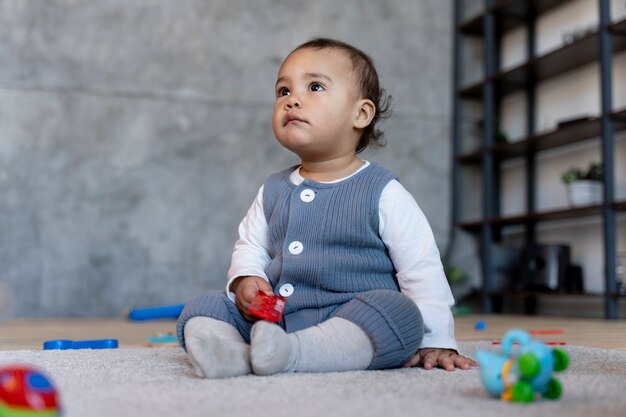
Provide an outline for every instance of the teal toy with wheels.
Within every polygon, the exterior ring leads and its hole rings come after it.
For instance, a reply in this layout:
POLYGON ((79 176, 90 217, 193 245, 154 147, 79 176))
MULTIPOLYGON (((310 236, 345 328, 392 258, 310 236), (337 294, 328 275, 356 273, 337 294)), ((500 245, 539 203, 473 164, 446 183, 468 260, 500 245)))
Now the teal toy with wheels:
POLYGON ((491 396, 504 400, 518 402, 532 402, 538 393, 544 398, 554 400, 560 398, 562 391, 561 383, 552 375, 566 369, 569 363, 569 357, 564 350, 550 347, 541 341, 535 340, 525 331, 518 329, 512 329, 504 335, 501 345, 501 352, 497 353, 482 351, 477 352, 477 359, 480 365, 480 373, 483 386, 491 396))

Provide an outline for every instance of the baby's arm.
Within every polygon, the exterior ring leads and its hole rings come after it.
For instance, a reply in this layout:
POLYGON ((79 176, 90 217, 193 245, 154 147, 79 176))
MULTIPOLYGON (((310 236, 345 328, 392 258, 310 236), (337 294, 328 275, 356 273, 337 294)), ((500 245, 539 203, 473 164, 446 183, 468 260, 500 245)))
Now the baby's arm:
POLYGON ((265 269, 270 260, 268 236, 268 226, 263 209, 263 187, 261 187, 252 205, 239 226, 239 238, 235 244, 231 260, 231 264, 228 274, 228 281, 226 285, 226 293, 232 301, 236 301, 236 295, 232 284, 238 279, 250 276, 259 277, 269 283, 269 281, 265 273, 265 269))
POLYGON ((426 370, 436 366, 453 370, 455 366, 464 369, 475 362, 458 354, 458 349, 454 334, 454 323, 451 310, 454 300, 445 276, 434 237, 428 221, 410 193, 398 181, 392 181, 384 188, 380 202, 380 234, 388 249, 397 272, 397 276, 401 291, 414 301, 419 307, 424 323, 424 337, 416 355, 407 362, 406 366, 422 365, 426 370))
POLYGON ((226 286, 226 292, 230 299, 235 302, 236 306, 245 318, 250 321, 256 321, 256 318, 248 314, 248 308, 259 290, 272 295, 272 288, 265 273, 265 269, 270 260, 268 236, 268 226, 263 209, 263 187, 261 187, 252 205, 239 226, 239 238, 235 244, 231 261, 231 266, 228 273, 229 280, 226 286))

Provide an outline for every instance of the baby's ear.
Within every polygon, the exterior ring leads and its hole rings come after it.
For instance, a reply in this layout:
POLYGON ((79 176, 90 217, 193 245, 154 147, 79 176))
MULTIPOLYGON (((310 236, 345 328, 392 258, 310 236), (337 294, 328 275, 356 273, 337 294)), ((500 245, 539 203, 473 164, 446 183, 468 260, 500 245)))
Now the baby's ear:
POLYGON ((359 129, 363 129, 367 127, 371 122, 375 115, 376 109, 375 104, 369 99, 362 99, 357 102, 356 109, 356 117, 354 121, 354 127, 359 129))

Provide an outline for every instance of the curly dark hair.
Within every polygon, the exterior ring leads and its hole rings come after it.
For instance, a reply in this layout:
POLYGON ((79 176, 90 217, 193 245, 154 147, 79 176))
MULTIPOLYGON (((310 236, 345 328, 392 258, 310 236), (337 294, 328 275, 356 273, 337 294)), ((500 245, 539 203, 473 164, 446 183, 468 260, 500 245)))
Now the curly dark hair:
POLYGON ((375 114, 370 124, 363 130, 361 138, 356 147, 356 153, 360 153, 370 146, 382 147, 385 145, 384 134, 377 126, 378 122, 391 116, 391 97, 380 85, 378 74, 371 58, 362 51, 344 42, 328 38, 314 38, 295 48, 292 53, 298 50, 310 48, 313 49, 333 49, 341 51, 345 53, 351 61, 353 70, 357 76, 362 97, 371 100, 375 106, 375 114))

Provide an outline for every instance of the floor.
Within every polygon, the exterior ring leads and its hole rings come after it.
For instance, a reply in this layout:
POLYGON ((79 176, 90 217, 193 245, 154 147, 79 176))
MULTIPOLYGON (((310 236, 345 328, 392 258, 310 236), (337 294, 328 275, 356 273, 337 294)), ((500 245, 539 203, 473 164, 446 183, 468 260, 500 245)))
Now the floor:
MULTIPOLYGON (((547 342, 553 342, 626 351, 626 320, 613 321, 554 317, 504 315, 471 315, 456 318, 456 332, 458 341, 486 340, 497 341, 509 328, 518 327, 530 331, 545 331, 535 337, 547 342), (477 330, 477 323, 483 324, 485 329, 477 330)), ((119 348, 135 348, 150 345, 145 338, 162 334, 174 333, 175 321, 150 321, 136 322, 118 319, 21 319, 16 320, 0 322, 0 350, 41 349, 44 341, 61 339, 80 340, 107 339, 111 338, 119 340, 119 348)))

